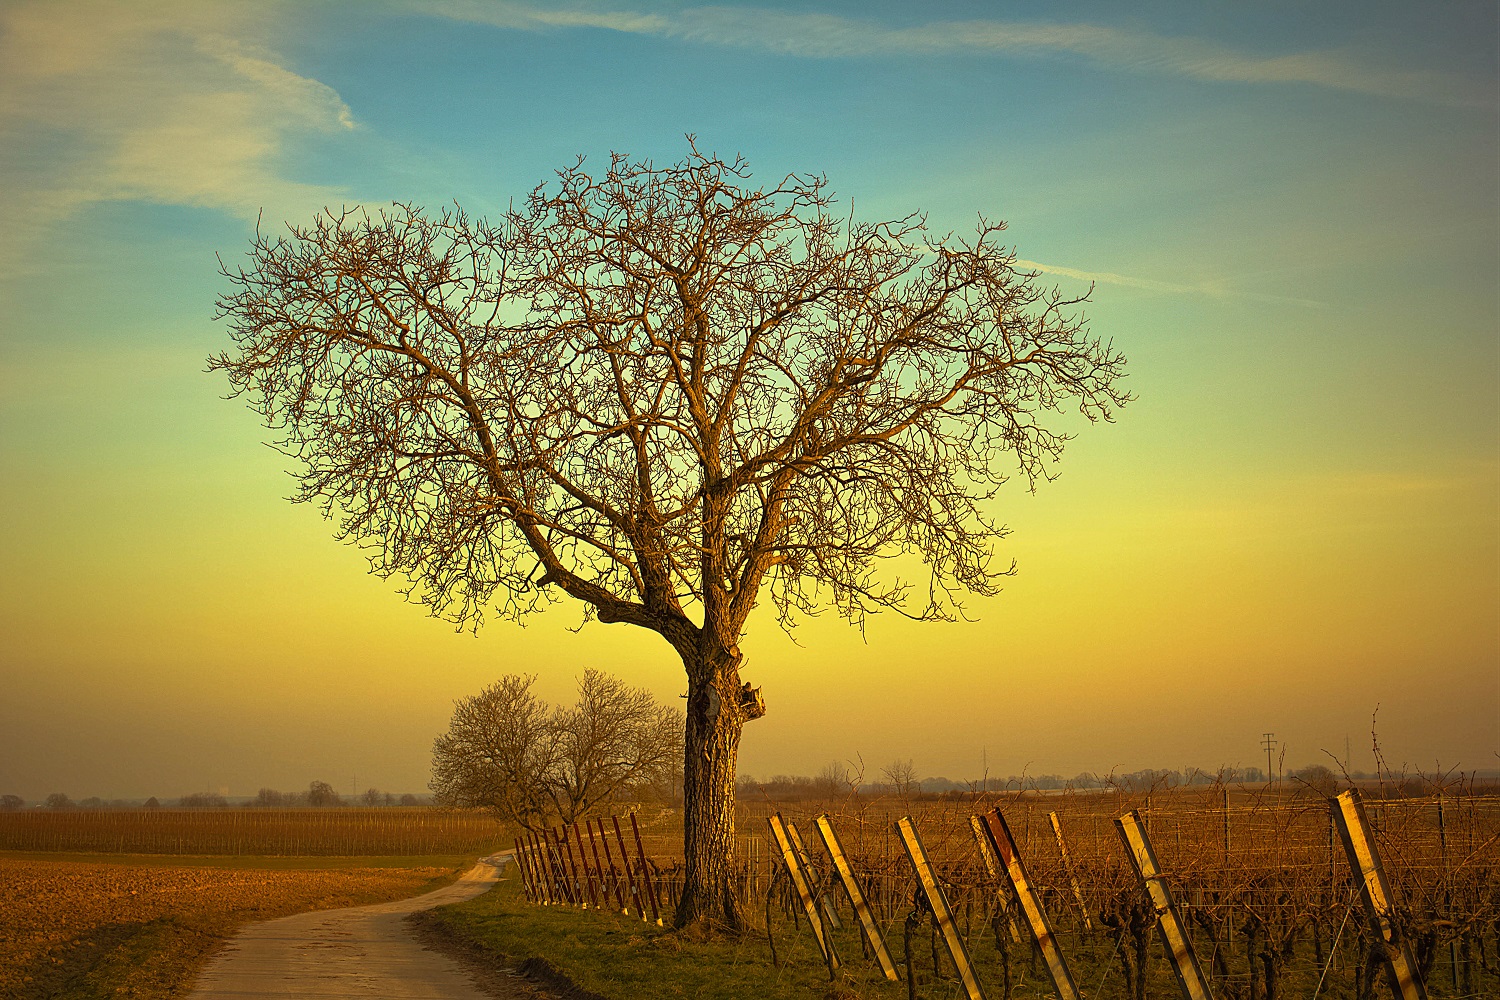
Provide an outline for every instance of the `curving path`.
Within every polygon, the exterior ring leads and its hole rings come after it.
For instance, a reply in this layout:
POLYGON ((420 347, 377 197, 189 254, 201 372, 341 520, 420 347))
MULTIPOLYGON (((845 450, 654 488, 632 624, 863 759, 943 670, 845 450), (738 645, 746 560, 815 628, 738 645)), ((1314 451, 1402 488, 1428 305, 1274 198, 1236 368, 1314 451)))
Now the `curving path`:
MULTIPOLYGON (((453 884, 416 897, 380 904, 312 912, 261 922, 242 929, 202 971, 188 1000, 246 1000, 288 997, 328 1000, 379 998, 386 1000, 493 1000, 497 993, 482 991, 457 962, 418 943, 403 920, 410 913, 473 898, 492 888, 512 851, 485 858, 453 884)), ((515 997, 535 997, 517 981, 515 997)))

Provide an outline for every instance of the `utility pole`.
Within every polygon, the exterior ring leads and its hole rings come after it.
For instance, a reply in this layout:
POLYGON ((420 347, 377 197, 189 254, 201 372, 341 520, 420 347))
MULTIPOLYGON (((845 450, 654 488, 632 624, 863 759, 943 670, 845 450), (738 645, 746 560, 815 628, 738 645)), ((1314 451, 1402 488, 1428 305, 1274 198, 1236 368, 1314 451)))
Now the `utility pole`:
POLYGON ((1263 734, 1263 746, 1267 754, 1267 784, 1271 783, 1272 779, 1272 755, 1277 743, 1273 732, 1267 732, 1263 734))

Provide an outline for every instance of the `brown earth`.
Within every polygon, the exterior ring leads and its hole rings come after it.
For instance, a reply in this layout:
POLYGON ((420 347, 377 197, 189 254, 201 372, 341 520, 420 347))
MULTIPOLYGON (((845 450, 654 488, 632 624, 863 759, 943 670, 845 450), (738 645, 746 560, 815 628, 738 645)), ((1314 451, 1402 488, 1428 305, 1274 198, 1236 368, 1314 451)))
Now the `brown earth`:
POLYGON ((171 997, 185 995, 192 975, 242 924, 306 911, 358 905, 408 897, 456 874, 443 867, 302 869, 195 867, 158 864, 20 860, 0 858, 0 996, 26 1000, 66 997, 171 997))

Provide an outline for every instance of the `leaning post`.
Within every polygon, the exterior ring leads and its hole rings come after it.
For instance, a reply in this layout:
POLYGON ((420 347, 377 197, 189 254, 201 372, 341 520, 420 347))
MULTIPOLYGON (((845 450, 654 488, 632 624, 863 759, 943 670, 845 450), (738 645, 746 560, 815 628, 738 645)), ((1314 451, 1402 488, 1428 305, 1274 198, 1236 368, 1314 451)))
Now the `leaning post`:
POLYGON ((933 913, 948 952, 957 970, 969 1000, 987 1000, 973 969, 966 947, 954 920, 952 911, 921 841, 914 822, 910 816, 903 816, 896 824, 902 843, 933 913))
POLYGON ((990 876, 997 884, 997 903, 1005 915, 1005 920, 1011 940, 1017 944, 1021 943, 1022 938, 1006 895, 1006 880, 997 856, 984 829, 984 823, 980 817, 970 815, 970 824, 980 856, 990 876))
POLYGON ((1051 811, 1048 816, 1055 834, 1064 867, 1070 881, 1071 888, 1085 931, 1092 932, 1093 926, 1081 889, 1064 834, 1060 819, 1056 811, 1051 811))
POLYGON ((1113 821, 1125 846, 1127 855, 1149 897, 1156 914, 1169 961, 1186 1000, 1212 1000, 1212 995, 1156 857, 1138 810, 1133 810, 1113 821))
POLYGON ((588 856, 585 850, 581 833, 575 820, 572 826, 573 838, 577 845, 580 864, 583 871, 587 894, 591 905, 602 908, 595 886, 593 871, 589 865, 588 856))
POLYGON ((588 836, 590 851, 593 857, 595 870, 598 874, 600 903, 600 909, 607 908, 609 897, 609 891, 606 879, 605 870, 600 859, 600 854, 594 831, 589 819, 585 818, 584 826, 588 836))
POLYGON ((546 907, 556 903, 556 887, 552 879, 552 867, 541 847, 534 831, 526 831, 522 839, 526 841, 526 852, 531 858, 531 870, 541 891, 541 901, 546 907))
POLYGON ((805 912, 817 944, 831 975, 839 967, 840 962, 811 890, 801 855, 792 839, 786 824, 779 812, 767 816, 767 821, 793 885, 805 912))
POLYGON ((1356 877, 1371 927, 1379 937, 1389 984, 1396 1000, 1426 1000, 1425 987, 1416 971, 1416 965, 1409 944, 1397 929, 1393 896, 1371 834, 1362 799, 1357 789, 1350 789, 1341 793, 1329 803, 1351 867, 1356 877))
POLYGON ((982 828, 985 840, 1002 863, 1002 870, 1025 918, 1033 939, 1043 957, 1060 1000, 1081 1000, 1081 996, 1073 980, 1037 893, 1028 877, 1019 851, 1002 813, 997 806, 983 817, 982 828))
POLYGON ((629 857, 617 816, 611 815, 612 823, 621 855, 625 874, 630 885, 631 897, 638 915, 644 922, 646 920, 642 893, 638 881, 632 873, 629 857))
POLYGON ((841 880, 866 940, 874 953, 886 978, 891 981, 897 981, 899 977, 884 940, 874 919, 863 891, 859 884, 829 817, 825 814, 817 817, 815 823, 818 833, 831 857, 835 868, 841 880))
POLYGON ((513 858, 520 876, 523 891, 528 901, 536 902, 540 901, 533 887, 525 855, 523 851, 518 837, 513 837, 513 858))
POLYGON ((659 896, 655 881, 651 876, 650 869, 644 849, 635 813, 631 812, 629 816, 640 862, 640 872, 652 910, 652 917, 658 926, 662 925, 659 896))
POLYGON ((599 838, 604 850, 605 859, 608 864, 617 902, 621 909, 621 914, 628 914, 629 910, 625 902, 623 886, 620 872, 615 865, 609 843, 608 836, 601 816, 596 821, 598 828, 599 838))

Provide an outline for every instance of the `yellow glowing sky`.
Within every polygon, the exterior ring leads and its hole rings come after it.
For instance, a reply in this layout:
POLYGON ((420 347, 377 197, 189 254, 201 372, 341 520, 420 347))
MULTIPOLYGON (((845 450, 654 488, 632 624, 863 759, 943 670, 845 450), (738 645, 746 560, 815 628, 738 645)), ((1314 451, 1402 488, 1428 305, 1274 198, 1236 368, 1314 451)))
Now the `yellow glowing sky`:
POLYGON ((403 603, 312 511, 283 501, 292 484, 251 416, 200 369, 224 334, 211 320, 215 253, 239 254, 263 205, 269 220, 304 217, 323 203, 415 197, 491 211, 582 151, 677 157, 686 130, 718 149, 743 149, 758 172, 822 169, 866 218, 926 208, 938 229, 967 226, 975 210, 1010 220, 1018 250, 1068 289, 1094 276, 1093 326, 1127 353, 1135 401, 1114 425, 1081 429, 1054 482, 998 502, 1020 572, 999 598, 973 602, 974 623, 918 625, 886 615, 861 636, 830 616, 799 628, 794 646, 765 615, 742 644, 771 713, 745 731, 743 773, 813 773, 829 760, 913 758, 921 775, 1032 774, 1261 763, 1260 733, 1274 730, 1294 767, 1354 744, 1353 766, 1367 768, 1371 712, 1393 764, 1500 768, 1500 452, 1495 30, 1493 5, 1450 6, 1434 19, 1363 3, 1316 13, 1257 7, 1216 15, 1169 7, 1126 26, 1105 6, 1048 9, 1056 25, 1109 27, 1104 49, 1036 41, 941 51, 942 21, 1032 22, 1034 10, 937 4, 919 35, 908 11, 827 6, 819 28, 786 41, 790 13, 745 7, 749 35, 725 42, 697 8, 658 6, 633 30, 546 26, 525 5, 496 3, 475 23, 384 8, 341 24, 335 9, 166 4, 130 9, 13 3, 0 16, 0 187, 0 309, 0 688, 0 793, 124 796, 302 787, 311 779, 416 792, 452 702, 506 671, 536 672, 544 695, 562 699, 583 667, 603 666, 672 699, 684 686, 665 644, 622 626, 573 627, 580 613, 563 604, 522 628, 500 622, 467 636, 403 603), (1299 52, 1310 71, 1294 80, 1263 69, 1299 52), (665 68, 648 80, 619 73, 642 59, 665 68), (376 72, 398 52, 410 75, 376 72))

